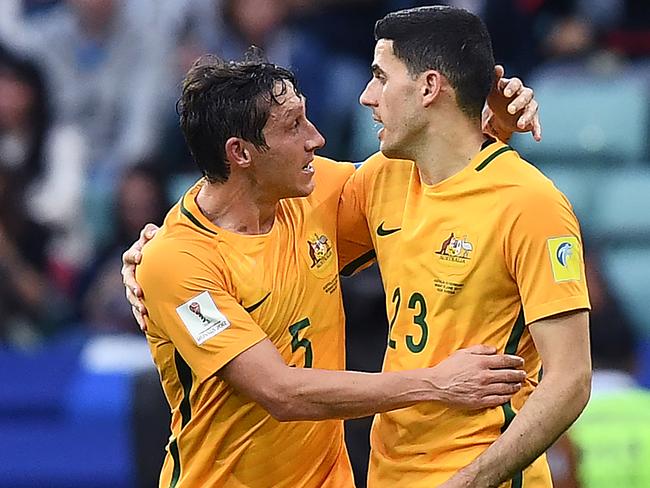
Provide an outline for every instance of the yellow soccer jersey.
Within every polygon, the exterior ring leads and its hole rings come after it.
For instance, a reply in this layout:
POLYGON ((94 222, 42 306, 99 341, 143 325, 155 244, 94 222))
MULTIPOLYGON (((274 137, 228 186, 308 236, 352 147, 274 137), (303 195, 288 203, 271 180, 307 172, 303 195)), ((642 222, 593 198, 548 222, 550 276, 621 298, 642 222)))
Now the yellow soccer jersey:
POLYGON ((172 208, 155 238, 144 248, 142 264, 137 268, 137 278, 144 290, 149 316, 147 338, 172 413, 171 436, 160 480, 160 487, 334 488, 354 486, 350 464, 344 444, 342 420, 279 423, 260 406, 239 394, 214 373, 239 354, 268 336, 289 365, 337 370, 345 368, 344 323, 335 244, 337 207, 343 184, 353 170, 352 165, 316 158, 315 191, 307 198, 281 200, 273 226, 268 234, 252 236, 241 235, 218 228, 202 215, 194 200, 203 182, 199 182, 172 208))
MULTIPOLYGON (((341 203, 339 235, 342 250, 341 263, 349 273, 373 256, 369 246, 375 248, 384 286, 390 327, 384 371, 391 371, 433 366, 459 349, 482 343, 496 346, 499 351, 524 356, 527 378, 524 388, 505 406, 470 414, 435 403, 423 404, 376 416, 371 434, 370 488, 402 486, 417 487, 437 486, 474 459, 502 433, 537 384, 542 365, 526 324, 563 312, 589 308, 578 223, 567 200, 551 182, 504 143, 488 143, 463 171, 431 187, 422 183, 415 165, 407 161, 391 161, 378 154, 369 159, 348 181, 341 203)), ((533 488, 552 487, 546 461, 542 457, 504 486, 533 488)))

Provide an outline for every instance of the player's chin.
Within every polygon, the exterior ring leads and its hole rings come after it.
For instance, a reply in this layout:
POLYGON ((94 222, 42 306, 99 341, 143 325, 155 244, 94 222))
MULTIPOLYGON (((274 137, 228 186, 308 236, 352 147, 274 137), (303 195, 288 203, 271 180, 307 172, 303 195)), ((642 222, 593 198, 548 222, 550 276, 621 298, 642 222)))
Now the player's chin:
POLYGON ((306 197, 310 195, 314 190, 315 186, 314 179, 310 177, 309 181, 303 183, 295 186, 292 192, 292 197, 306 197))
POLYGON ((390 159, 402 159, 401 151, 393 145, 389 144, 385 141, 380 142, 380 150, 384 156, 390 159))
POLYGON ((305 197, 308 196, 314 191, 315 187, 315 183, 313 179, 313 177, 310 182, 302 189, 302 195, 300 195, 305 197))

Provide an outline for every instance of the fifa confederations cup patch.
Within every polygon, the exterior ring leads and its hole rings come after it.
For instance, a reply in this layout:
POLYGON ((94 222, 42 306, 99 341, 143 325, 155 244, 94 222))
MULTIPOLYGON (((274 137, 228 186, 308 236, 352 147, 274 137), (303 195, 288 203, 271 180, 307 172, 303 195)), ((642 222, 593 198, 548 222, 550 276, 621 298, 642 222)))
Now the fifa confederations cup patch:
POLYGON ((573 236, 566 236, 564 237, 556 237, 547 239, 547 245, 554 279, 556 282, 577 281, 581 280, 581 253, 579 240, 573 236))

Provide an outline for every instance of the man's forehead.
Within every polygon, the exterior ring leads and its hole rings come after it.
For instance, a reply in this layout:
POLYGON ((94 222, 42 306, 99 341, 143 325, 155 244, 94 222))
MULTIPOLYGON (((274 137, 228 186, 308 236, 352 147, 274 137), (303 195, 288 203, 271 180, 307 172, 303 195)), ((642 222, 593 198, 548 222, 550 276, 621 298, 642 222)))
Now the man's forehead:
POLYGON ((304 96, 296 94, 292 87, 284 94, 276 98, 279 103, 272 103, 267 124, 282 124, 294 116, 298 113, 302 113, 304 104, 304 96))
POLYGON ((281 114, 285 114, 297 110, 301 110, 305 102, 304 95, 298 95, 291 84, 287 84, 285 93, 276 93, 277 104, 273 104, 272 111, 281 114))
POLYGON ((285 79, 281 80, 276 80, 273 89, 274 96, 279 97, 295 93, 295 88, 292 82, 288 80, 285 79))
POLYGON ((381 39, 377 40, 375 47, 374 54, 375 62, 377 62, 379 58, 384 59, 389 57, 394 56, 393 49, 393 40, 385 39, 381 39))
POLYGON ((393 52, 393 40, 379 39, 375 46, 375 50, 371 68, 373 72, 379 72, 394 71, 395 69, 399 69, 402 62, 393 52))

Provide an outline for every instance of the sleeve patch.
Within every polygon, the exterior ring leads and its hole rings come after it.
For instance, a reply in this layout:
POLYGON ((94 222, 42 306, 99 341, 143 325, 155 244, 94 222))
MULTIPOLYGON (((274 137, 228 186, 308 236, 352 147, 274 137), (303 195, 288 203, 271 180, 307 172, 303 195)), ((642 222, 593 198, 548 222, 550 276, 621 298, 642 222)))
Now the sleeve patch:
POLYGON ((580 244, 577 238, 573 236, 557 237, 548 239, 547 244, 553 275, 556 282, 576 281, 580 281, 581 277, 581 255, 580 244))
POLYGON ((225 316, 217 307, 208 291, 205 291, 176 308, 177 313, 193 338, 197 345, 200 345, 209 339, 215 336, 230 326, 230 322, 225 316))

